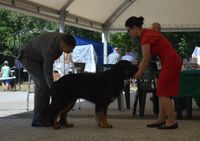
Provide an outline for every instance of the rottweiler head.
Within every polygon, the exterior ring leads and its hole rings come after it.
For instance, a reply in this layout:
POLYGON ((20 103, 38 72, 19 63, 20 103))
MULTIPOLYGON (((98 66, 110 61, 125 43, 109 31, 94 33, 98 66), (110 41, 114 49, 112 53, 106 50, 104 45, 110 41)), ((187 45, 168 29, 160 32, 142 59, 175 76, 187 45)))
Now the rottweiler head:
POLYGON ((116 65, 115 63, 114 69, 115 67, 116 71, 117 69, 120 75, 123 79, 129 79, 133 77, 138 70, 138 66, 136 65, 132 65, 129 61, 123 60, 119 61, 116 65))

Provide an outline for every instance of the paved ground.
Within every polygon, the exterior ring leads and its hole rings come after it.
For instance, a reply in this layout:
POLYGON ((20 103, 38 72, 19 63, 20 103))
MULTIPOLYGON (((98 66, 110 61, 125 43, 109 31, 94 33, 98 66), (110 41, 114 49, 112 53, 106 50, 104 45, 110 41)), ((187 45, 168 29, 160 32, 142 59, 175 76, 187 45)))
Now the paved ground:
MULTIPOLYGON (((15 114, 22 113, 27 111, 27 92, 11 91, 13 92, 5 92, 1 91, 0 94, 0 117, 3 117, 15 114)), ((33 94, 30 94, 29 103, 29 109, 32 110, 33 108, 33 94)))
MULTIPOLYGON (((35 140, 44 141, 68 141, 66 140, 75 141, 103 141, 101 140, 110 141, 172 141, 170 140, 177 141, 200 141, 200 135, 199 133, 200 129, 200 111, 194 102, 193 105, 193 118, 189 119, 179 120, 180 129, 174 130, 163 131, 156 129, 150 129, 145 127, 146 124, 152 122, 156 117, 153 115, 151 103, 147 97, 147 105, 145 111, 145 118, 140 118, 137 116, 132 116, 132 110, 118 111, 116 101, 110 105, 108 112, 108 121, 115 127, 112 129, 102 129, 97 127, 95 122, 94 115, 94 108, 93 104, 83 101, 81 103, 81 110, 78 109, 78 103, 75 107, 74 110, 70 112, 69 116, 69 120, 74 123, 75 126, 72 128, 63 128, 55 131, 52 127, 44 128, 34 128, 30 126, 31 122, 33 105, 33 94, 30 95, 30 99, 29 106, 30 111, 27 111, 27 92, 0 92, 0 141, 37 141, 35 140)), ((132 91, 131 99, 133 102, 134 96, 134 91, 132 91)))

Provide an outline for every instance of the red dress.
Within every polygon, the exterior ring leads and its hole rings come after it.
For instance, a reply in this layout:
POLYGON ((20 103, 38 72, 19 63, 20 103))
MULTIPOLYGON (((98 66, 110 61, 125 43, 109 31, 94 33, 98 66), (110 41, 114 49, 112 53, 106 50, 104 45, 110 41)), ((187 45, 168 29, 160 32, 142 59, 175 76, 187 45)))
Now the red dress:
POLYGON ((157 95, 160 96, 175 96, 179 95, 180 87, 180 75, 182 64, 180 56, 177 54, 175 50, 170 43, 162 33, 152 30, 148 29, 144 29, 141 35, 141 45, 150 44, 151 49, 150 50, 151 55, 157 55, 160 57, 162 66, 159 76, 157 86, 157 95))

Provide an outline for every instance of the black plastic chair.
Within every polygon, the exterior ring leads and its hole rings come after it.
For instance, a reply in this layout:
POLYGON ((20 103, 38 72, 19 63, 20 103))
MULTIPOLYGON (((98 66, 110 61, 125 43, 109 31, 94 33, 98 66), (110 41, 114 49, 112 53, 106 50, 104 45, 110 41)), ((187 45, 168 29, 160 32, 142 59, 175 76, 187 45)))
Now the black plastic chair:
POLYGON ((182 119, 183 119, 182 111, 185 110, 186 110, 186 116, 187 118, 191 118, 192 116, 192 96, 185 97, 181 97, 175 96, 177 97, 173 97, 173 99, 175 103, 175 107, 177 119, 181 120, 182 119))
MULTIPOLYGON (((84 73, 85 67, 86 64, 81 62, 74 62, 75 73, 84 73)), ((81 102, 79 97, 78 102, 78 109, 81 109, 81 102)))
POLYGON ((144 73, 140 79, 138 80, 137 81, 137 90, 134 103, 133 106, 133 115, 137 114, 136 113, 137 105, 139 99, 139 115, 140 117, 144 117, 145 106, 146 98, 146 94, 148 93, 152 93, 152 98, 154 113, 158 111, 159 110, 155 110, 158 109, 158 101, 156 95, 156 86, 155 81, 156 71, 153 65, 150 63, 147 67, 144 73))
MULTIPOLYGON (((97 72, 96 70, 97 73, 109 70, 110 69, 115 65, 113 64, 98 64, 96 68, 97 72)), ((130 85, 127 85, 124 90, 125 94, 125 98, 126 104, 127 109, 130 109, 130 85)), ((120 97, 119 95, 118 100, 118 108, 119 110, 123 110, 123 106, 121 101, 123 100, 121 95, 120 97)))
POLYGON ((85 65, 87 64, 79 62, 74 62, 74 66, 77 72, 75 73, 84 73, 85 65))

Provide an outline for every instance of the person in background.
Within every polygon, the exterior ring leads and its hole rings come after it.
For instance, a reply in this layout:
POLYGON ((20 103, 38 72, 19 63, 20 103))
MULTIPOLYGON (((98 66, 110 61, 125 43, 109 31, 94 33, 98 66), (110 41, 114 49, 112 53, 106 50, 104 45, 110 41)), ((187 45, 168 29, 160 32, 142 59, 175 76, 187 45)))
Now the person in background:
MULTIPOLYGON (((0 73, 2 78, 7 78, 11 76, 10 72, 10 68, 9 65, 8 67, 9 63, 8 61, 4 61, 4 64, 2 68, 1 69, 1 73, 0 73)), ((11 83, 12 80, 10 79, 4 79, 6 80, 2 80, 2 84, 4 92, 5 91, 11 91, 12 90, 11 83)))
POLYGON ((134 60, 134 64, 137 64, 138 60, 138 56, 139 56, 137 51, 133 48, 132 49, 130 53, 130 54, 133 58, 134 60))
POLYGON ((159 113, 158 117, 156 121, 152 123, 147 125, 147 127, 151 128, 166 129, 176 129, 178 128, 178 124, 175 117, 175 111, 174 104, 171 97, 179 95, 180 85, 180 75, 182 64, 180 56, 178 55, 172 45, 162 33, 151 29, 145 29, 142 27, 144 19, 143 17, 138 17, 132 16, 126 20, 125 25, 130 36, 134 37, 136 36, 140 38, 140 42, 142 50, 142 60, 139 65, 139 69, 137 73, 135 74, 134 78, 136 79, 140 79, 151 59, 152 55, 159 55, 159 56, 161 60, 162 67, 159 76, 157 86, 157 91, 156 93, 159 98, 159 113))
POLYGON ((138 54, 134 49, 127 49, 126 53, 124 54, 126 55, 123 55, 121 60, 126 60, 130 62, 132 63, 130 64, 137 64, 137 60, 138 54))
POLYGON ((53 68, 53 75, 54 81, 56 81, 61 77, 66 74, 69 74, 69 72, 73 71, 74 67, 74 64, 72 58, 72 54, 70 53, 66 54, 68 53, 65 53, 64 62, 64 64, 62 63, 61 58, 57 59, 54 63, 53 68), (65 70, 63 70, 63 65, 64 67, 65 70))
POLYGON ((67 73, 72 72, 70 71, 74 71, 74 63, 72 59, 72 53, 67 53, 69 54, 65 54, 65 65, 67 66, 65 66, 67 73))
POLYGON ((15 63, 13 67, 15 71, 16 80, 18 81, 15 81, 21 83, 21 80, 25 79, 23 73, 23 68, 24 70, 23 66, 20 61, 16 58, 14 63, 15 63))
POLYGON ((161 27, 160 23, 156 22, 155 21, 152 25, 152 29, 156 31, 160 31, 159 32, 161 31, 161 27))
POLYGON ((68 34, 61 33, 55 32, 42 32, 42 33, 35 37, 30 40, 29 42, 19 49, 18 57, 20 61, 23 65, 24 67, 29 73, 31 77, 34 81, 36 85, 35 89, 34 106, 32 125, 34 127, 41 127, 50 126, 50 122, 49 124, 45 119, 44 115, 42 114, 45 108, 49 105, 50 99, 50 95, 49 91, 51 88, 54 81, 53 80, 53 68, 54 60, 55 60, 61 56, 63 52, 68 53, 72 52, 75 47, 76 43, 75 39, 72 35, 68 34))
POLYGON ((119 48, 117 47, 113 49, 115 50, 110 54, 109 53, 108 60, 108 64, 115 64, 119 61, 120 61, 121 58, 120 53, 121 53, 119 48))

